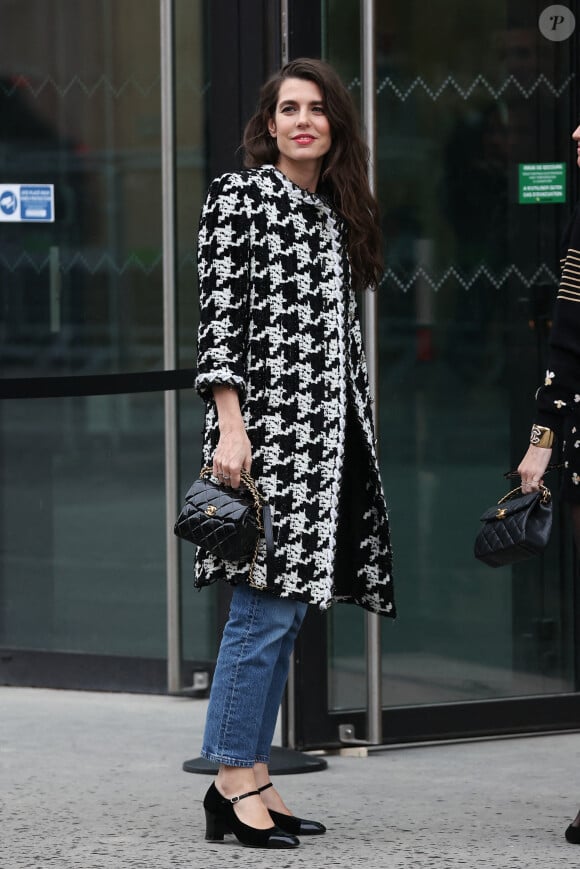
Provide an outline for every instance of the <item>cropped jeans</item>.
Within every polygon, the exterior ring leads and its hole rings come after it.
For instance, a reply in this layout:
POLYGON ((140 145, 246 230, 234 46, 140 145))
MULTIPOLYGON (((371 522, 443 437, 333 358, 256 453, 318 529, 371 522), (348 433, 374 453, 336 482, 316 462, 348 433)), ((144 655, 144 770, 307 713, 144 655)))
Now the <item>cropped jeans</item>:
POLYGON ((209 760, 233 767, 251 767, 256 763, 268 763, 278 713, 288 674, 290 657, 308 605, 291 599, 282 599, 244 584, 234 587, 228 620, 224 629, 211 690, 201 755, 209 760))

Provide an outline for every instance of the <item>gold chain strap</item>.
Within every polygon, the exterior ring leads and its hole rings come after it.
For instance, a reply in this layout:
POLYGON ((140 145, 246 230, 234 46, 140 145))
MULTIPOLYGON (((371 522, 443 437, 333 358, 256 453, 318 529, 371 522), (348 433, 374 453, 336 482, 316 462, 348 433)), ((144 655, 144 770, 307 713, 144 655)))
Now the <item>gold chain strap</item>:
MULTIPOLYGON (((509 492, 498 501, 498 506, 515 496, 515 494, 522 491, 522 487, 519 486, 509 492)), ((539 488, 542 493, 542 503, 546 504, 550 502, 551 498, 551 491, 545 486, 543 485, 539 488)))

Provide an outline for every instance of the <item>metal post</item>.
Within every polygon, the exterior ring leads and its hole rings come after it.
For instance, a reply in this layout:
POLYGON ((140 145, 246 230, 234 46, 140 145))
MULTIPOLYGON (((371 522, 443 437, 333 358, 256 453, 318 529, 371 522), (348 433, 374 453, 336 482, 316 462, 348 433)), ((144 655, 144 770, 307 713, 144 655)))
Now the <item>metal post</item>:
MULTIPOLYGON (((175 242, 176 235, 175 202, 175 72, 174 49, 174 0, 160 0, 161 127, 162 176, 163 317, 164 351, 164 366, 167 371, 177 369, 176 326, 176 265, 175 242)), ((164 408, 165 436, 166 567, 167 585, 167 672, 168 692, 177 693, 181 687, 181 646, 179 554, 178 541, 172 531, 178 504, 178 418, 177 395, 175 391, 166 391, 164 408)))
POLYGON ((61 329, 61 312, 62 286, 60 260, 60 250, 58 246, 49 246, 49 271, 50 289, 49 293, 50 305, 50 331, 53 335, 59 333, 61 329))
POLYGON ((281 48, 281 63, 283 67, 289 60, 289 17, 288 0, 280 0, 281 48))
MULTIPOLYGON (((369 182, 372 192, 376 194, 376 66, 375 39, 375 0, 361 0, 361 95, 362 117, 370 157, 369 162, 369 182)), ((371 744, 380 744, 382 740, 382 700, 381 633, 380 615, 366 613, 367 710, 367 741, 371 744)), ((378 436, 378 312, 377 295, 375 291, 366 290, 364 301, 364 331, 371 396, 373 400, 373 413, 375 428, 378 436)))
POLYGON ((292 652, 283 705, 283 715, 285 722, 285 728, 283 745, 289 749, 296 749, 296 689, 295 666, 295 656, 292 652))

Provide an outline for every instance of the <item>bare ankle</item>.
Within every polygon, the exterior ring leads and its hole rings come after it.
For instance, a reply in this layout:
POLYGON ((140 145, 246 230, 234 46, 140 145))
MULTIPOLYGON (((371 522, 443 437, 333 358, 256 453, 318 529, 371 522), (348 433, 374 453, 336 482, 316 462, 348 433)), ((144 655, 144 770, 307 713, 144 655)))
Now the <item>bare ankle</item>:
POLYGON ((256 784, 258 787, 262 787, 270 783, 270 777, 268 765, 264 763, 256 763, 253 768, 253 772, 255 777, 256 784))
POLYGON ((257 785, 253 769, 241 767, 231 767, 221 765, 216 778, 216 786, 223 795, 229 797, 257 789, 257 785))

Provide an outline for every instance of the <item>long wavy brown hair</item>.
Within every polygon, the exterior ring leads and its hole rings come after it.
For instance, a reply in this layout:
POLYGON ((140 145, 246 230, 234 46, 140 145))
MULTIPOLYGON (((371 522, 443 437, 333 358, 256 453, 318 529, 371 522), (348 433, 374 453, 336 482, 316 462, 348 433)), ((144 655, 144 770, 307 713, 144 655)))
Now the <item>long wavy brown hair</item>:
POLYGON ((368 150, 362 138, 356 110, 350 95, 337 74, 330 65, 318 59, 300 58, 290 62, 264 84, 261 90, 256 112, 247 124, 243 135, 244 165, 251 169, 267 164, 276 164, 280 155, 276 141, 270 134, 268 124, 275 114, 280 87, 283 81, 289 78, 305 79, 316 84, 322 93, 325 110, 330 125, 332 144, 323 161, 318 190, 330 196, 335 208, 344 219, 348 228, 347 246, 354 287, 359 290, 377 287, 383 272, 383 260, 378 205, 369 188, 368 173, 368 150))

